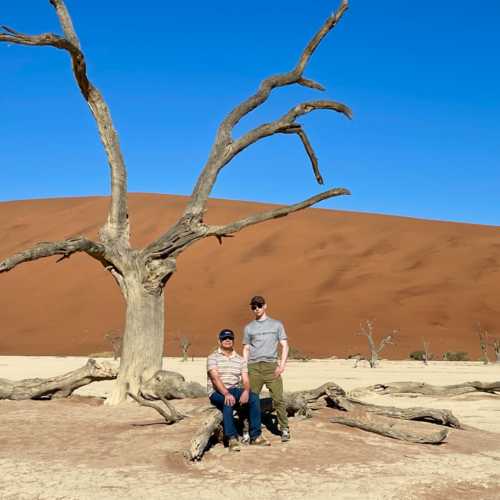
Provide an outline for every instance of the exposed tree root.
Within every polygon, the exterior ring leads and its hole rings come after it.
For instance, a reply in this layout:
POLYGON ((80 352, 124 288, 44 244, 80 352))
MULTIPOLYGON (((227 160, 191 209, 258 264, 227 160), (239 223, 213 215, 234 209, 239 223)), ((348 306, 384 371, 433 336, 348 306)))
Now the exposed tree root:
POLYGON ((75 390, 92 382, 104 380, 111 380, 116 378, 118 373, 118 369, 110 364, 105 362, 99 364, 93 359, 89 359, 85 366, 60 376, 44 379, 39 378, 14 381, 4 379, 0 379, 0 399, 22 400, 31 399, 43 399, 62 398, 70 396, 75 390))
POLYGON ((155 409, 165 420, 167 424, 173 424, 185 418, 185 416, 177 411, 173 404, 171 404, 168 400, 161 396, 160 399, 165 405, 168 411, 166 411, 158 405, 147 400, 143 398, 140 394, 136 395, 129 392, 128 393, 129 396, 142 406, 149 407, 155 409))
POLYGON ((405 381, 407 382, 395 382, 384 384, 377 384, 362 388, 354 389, 350 394, 360 395, 372 392, 383 395, 390 394, 416 394, 430 396, 438 396, 449 397, 456 396, 472 392, 482 392, 494 394, 500 392, 500 381, 490 383, 475 381, 452 385, 444 386, 437 386, 419 382, 405 381))

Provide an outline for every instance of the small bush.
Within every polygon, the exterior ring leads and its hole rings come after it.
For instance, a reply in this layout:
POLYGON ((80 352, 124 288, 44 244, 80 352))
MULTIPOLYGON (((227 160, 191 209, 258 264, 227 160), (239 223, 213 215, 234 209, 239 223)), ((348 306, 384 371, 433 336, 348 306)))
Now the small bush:
MULTIPOLYGON (((414 351, 409 354, 409 359, 421 361, 424 361, 425 353, 425 351, 421 350, 416 350, 418 351, 414 351)), ((433 355, 430 353, 429 352, 427 361, 429 361, 433 359, 433 355)))
POLYGON ((445 352, 443 355, 443 360, 448 361, 467 361, 469 360, 468 353, 466 352, 461 351, 459 352, 445 352))
POLYGON ((425 356, 425 351, 419 350, 415 351, 414 351, 409 354, 409 359, 420 361, 423 361, 425 356))
POLYGON ((311 359, 301 351, 298 349, 291 346, 290 346, 288 355, 288 359, 293 360, 309 361, 307 360, 311 359))

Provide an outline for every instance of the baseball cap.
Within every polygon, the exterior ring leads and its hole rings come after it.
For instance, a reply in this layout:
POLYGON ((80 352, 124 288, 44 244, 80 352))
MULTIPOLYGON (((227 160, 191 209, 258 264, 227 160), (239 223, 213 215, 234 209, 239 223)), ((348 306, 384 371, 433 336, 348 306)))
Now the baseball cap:
POLYGON ((219 332, 219 340, 223 340, 228 339, 234 340, 234 333, 232 330, 228 329, 224 329, 219 332))

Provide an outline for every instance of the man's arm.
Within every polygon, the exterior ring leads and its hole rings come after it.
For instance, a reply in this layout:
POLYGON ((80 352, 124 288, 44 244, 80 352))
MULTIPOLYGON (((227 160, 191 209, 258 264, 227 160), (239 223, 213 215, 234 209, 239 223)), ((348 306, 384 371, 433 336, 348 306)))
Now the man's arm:
POLYGON ((250 347, 248 344, 244 344, 242 354, 245 361, 248 362, 249 357, 250 347))
POLYGON ((249 372, 243 371, 241 376, 243 387, 243 392, 240 397, 239 400, 240 403, 243 404, 247 403, 249 399, 250 389, 250 383, 248 373, 249 372))
POLYGON ((220 377, 216 368, 213 368, 207 371, 210 378, 215 389, 224 396, 224 404, 229 406, 233 406, 236 402, 235 398, 228 390, 225 386, 220 377))
POLYGON ((276 368, 275 373, 275 377, 279 377, 285 370, 286 364, 288 358, 289 348, 288 341, 285 339, 278 341, 281 345, 281 358, 279 366, 276 368))

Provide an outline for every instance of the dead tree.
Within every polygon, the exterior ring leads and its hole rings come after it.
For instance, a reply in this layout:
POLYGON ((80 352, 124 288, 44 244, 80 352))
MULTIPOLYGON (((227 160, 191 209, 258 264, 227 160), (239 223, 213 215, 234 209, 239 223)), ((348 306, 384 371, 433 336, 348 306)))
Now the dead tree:
POLYGON ((496 363, 500 363, 500 338, 496 337, 491 340, 490 345, 493 349, 495 354, 496 363))
POLYGON ((183 214, 163 235, 143 248, 133 248, 130 243, 127 198, 127 172, 118 137, 107 105, 102 95, 89 79, 85 56, 64 0, 49 0, 57 15, 63 34, 45 33, 35 35, 25 34, 4 26, 0 34, 0 41, 27 46, 49 46, 68 52, 76 82, 96 122, 98 131, 107 156, 111 181, 111 201, 106 220, 100 230, 97 242, 82 236, 51 242, 40 243, 0 262, 0 272, 7 272, 22 263, 58 255, 62 261, 77 252, 83 252, 101 263, 116 281, 126 302, 126 315, 120 369, 117 382, 108 403, 117 404, 125 400, 128 391, 138 394, 141 377, 147 379, 160 369, 163 355, 165 322, 164 315, 165 302, 164 288, 176 269, 177 257, 191 245, 207 237, 215 237, 219 242, 247 227, 284 216, 333 197, 351 194, 345 188, 332 188, 298 203, 262 212, 223 225, 210 225, 204 222, 208 199, 220 173, 236 156, 251 145, 276 134, 289 134, 297 136, 303 145, 318 183, 323 184, 316 155, 303 127, 296 119, 318 110, 334 111, 351 119, 351 109, 342 103, 325 99, 298 103, 282 116, 254 128, 238 137, 233 137, 233 128, 248 114, 266 102, 275 89, 295 84, 317 90, 325 90, 321 84, 305 77, 304 73, 312 55, 326 35, 334 28, 348 8, 348 0, 343 0, 336 12, 332 13, 311 39, 301 54, 294 68, 285 73, 271 76, 263 80, 257 92, 235 107, 220 124, 206 162, 202 169, 183 214))
POLYGON ((489 334, 487 330, 483 328, 479 322, 477 322, 476 327, 476 332, 479 338, 480 348, 482 355, 483 364, 487 365, 489 362, 488 352, 489 334))
MULTIPOLYGON (((366 336, 368 341, 370 352, 370 359, 368 359, 371 368, 375 368, 378 364, 379 360, 379 354, 387 344, 394 344, 394 340, 397 334, 397 330, 394 330, 388 335, 382 338, 378 346, 376 344, 373 338, 373 322, 370 320, 366 320, 365 323, 360 325, 360 331, 356 334, 359 335, 366 336)), ((356 361, 356 366, 359 361, 367 358, 361 357, 356 361)))
POLYGON ((22 400, 31 399, 56 399, 70 396, 75 390, 96 381, 109 380, 116 379, 118 372, 117 368, 106 362, 98 364, 94 359, 89 359, 87 363, 82 367, 62 375, 45 379, 36 378, 13 381, 5 379, 0 379, 0 399, 22 400))
POLYGON ((430 354, 429 347, 429 342, 428 342, 424 339, 422 339, 423 345, 423 354, 422 359, 424 364, 427 365, 428 365, 428 361, 430 360, 432 355, 430 354))
POLYGON ((180 345, 182 353, 182 361, 185 362, 188 360, 188 352, 189 348, 191 345, 191 343, 188 337, 184 336, 180 338, 180 345))

